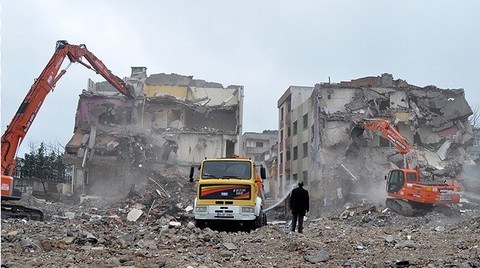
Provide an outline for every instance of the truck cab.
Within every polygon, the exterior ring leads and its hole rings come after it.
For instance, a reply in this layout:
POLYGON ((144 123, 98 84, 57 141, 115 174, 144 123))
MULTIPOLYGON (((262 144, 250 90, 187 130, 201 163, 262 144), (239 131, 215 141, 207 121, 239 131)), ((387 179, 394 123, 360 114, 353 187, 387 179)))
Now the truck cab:
MULTIPOLYGON (((262 179, 265 179, 266 173, 263 167, 257 167, 253 161, 247 158, 233 157, 235 158, 229 158, 207 159, 203 160, 198 168, 199 172, 198 180, 196 186, 196 195, 194 205, 194 216, 197 227, 202 227, 209 223, 220 222, 239 223, 256 228, 260 227, 266 224, 266 217, 263 211, 264 207, 264 196, 262 179), (256 172, 258 168, 261 172, 256 172)), ((192 166, 190 172, 190 182, 194 181, 195 166, 192 166)))

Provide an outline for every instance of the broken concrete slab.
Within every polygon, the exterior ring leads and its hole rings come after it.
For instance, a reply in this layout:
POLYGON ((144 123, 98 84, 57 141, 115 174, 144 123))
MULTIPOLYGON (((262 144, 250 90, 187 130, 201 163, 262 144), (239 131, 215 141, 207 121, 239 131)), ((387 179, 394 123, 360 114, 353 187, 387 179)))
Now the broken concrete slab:
POLYGON ((227 249, 230 250, 236 250, 238 249, 237 246, 234 246, 236 245, 230 242, 226 242, 224 244, 223 242, 223 246, 227 249))
POLYGON ((139 218, 143 213, 143 211, 139 209, 136 208, 132 208, 129 212, 127 216, 127 220, 130 221, 137 221, 139 218))
POLYGON ((443 164, 442 166, 442 161, 440 158, 436 153, 424 150, 420 151, 419 150, 419 155, 423 156, 428 165, 438 170, 443 170, 444 168, 443 164))
POLYGON ((446 140, 442 145, 437 151, 437 155, 439 156, 442 161, 446 159, 448 150, 450 147, 452 143, 452 141, 450 140, 446 140))
POLYGON ((421 142, 425 144, 434 144, 439 143, 442 139, 439 134, 433 131, 432 129, 425 125, 420 125, 419 130, 418 128, 418 133, 420 137, 421 142))
POLYGON ((320 249, 315 253, 308 255, 304 256, 304 259, 308 262, 315 264, 323 262, 327 262, 330 258, 330 254, 325 250, 324 249, 320 249))

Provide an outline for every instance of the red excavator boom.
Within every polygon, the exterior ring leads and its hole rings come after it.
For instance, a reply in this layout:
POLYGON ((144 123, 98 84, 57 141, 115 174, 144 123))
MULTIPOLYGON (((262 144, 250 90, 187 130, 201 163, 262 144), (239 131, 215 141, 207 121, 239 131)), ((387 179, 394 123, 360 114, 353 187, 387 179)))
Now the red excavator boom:
MULTIPOLYGON (((112 73, 95 55, 88 50, 85 45, 71 45, 67 41, 61 40, 56 43, 55 52, 50 60, 40 75, 33 84, 1 138, 1 174, 1 192, 2 200, 17 199, 21 197, 12 195, 13 187, 13 180, 12 176, 15 165, 15 159, 17 151, 40 109, 48 93, 52 91, 59 79, 66 73, 66 69, 73 63, 79 63, 101 75, 122 94, 130 96, 130 92, 126 84, 123 80, 112 73), (62 64, 67 56, 71 63, 64 69, 60 71, 62 64), (90 65, 83 61, 84 58, 90 65)), ((4 213, 2 204, 2 215, 4 213)))

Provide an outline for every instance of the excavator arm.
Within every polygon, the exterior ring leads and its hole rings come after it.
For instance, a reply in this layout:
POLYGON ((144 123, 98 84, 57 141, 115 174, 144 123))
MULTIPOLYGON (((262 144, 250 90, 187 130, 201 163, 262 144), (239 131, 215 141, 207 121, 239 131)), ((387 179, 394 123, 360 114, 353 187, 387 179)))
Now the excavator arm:
POLYGON ((400 153, 404 156, 404 162, 407 169, 418 169, 418 161, 417 157, 416 152, 413 146, 402 136, 391 122, 387 120, 378 118, 372 119, 367 119, 361 124, 361 128, 374 131, 379 133, 383 137, 389 140, 389 141, 396 149, 400 153))
POLYGON ((15 165, 15 157, 18 149, 41 107, 45 99, 47 94, 51 92, 60 78, 66 73, 66 69, 72 64, 77 62, 101 75, 122 94, 131 97, 130 91, 124 81, 115 75, 92 53, 88 50, 85 45, 72 45, 62 39, 56 42, 56 48, 54 54, 38 78, 36 79, 7 128, 1 139, 1 151, 2 193, 2 197, 10 197, 13 186, 11 177, 13 173, 15 165), (71 63, 65 69, 60 71, 62 64, 67 56, 71 63), (91 66, 81 60, 84 58, 91 64, 91 66))
POLYGON ((387 120, 381 119, 375 118, 377 119, 367 119, 363 122, 362 127, 366 129, 374 131, 378 131, 381 135, 383 137, 389 140, 395 147, 399 153, 404 154, 408 153, 413 148, 403 136, 398 132, 393 124, 387 120))

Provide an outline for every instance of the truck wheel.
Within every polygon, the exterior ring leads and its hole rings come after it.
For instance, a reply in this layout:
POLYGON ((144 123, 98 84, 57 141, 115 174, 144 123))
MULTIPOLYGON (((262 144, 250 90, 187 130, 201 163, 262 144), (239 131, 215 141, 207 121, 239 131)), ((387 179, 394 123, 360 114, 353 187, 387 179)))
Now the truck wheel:
POLYGON ((254 221, 254 229, 259 228, 263 226, 266 219, 266 217, 264 213, 263 214, 263 210, 261 210, 259 214, 260 215, 256 217, 254 221))

